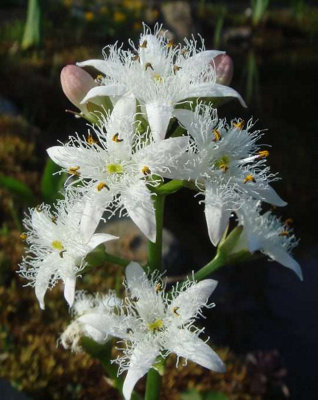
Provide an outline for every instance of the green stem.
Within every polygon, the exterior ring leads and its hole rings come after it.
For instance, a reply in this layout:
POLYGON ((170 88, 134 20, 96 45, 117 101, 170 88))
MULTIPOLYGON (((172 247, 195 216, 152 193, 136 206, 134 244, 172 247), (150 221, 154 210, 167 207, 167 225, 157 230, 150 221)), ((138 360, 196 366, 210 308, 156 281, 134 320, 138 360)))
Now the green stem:
POLYGON ((125 267, 130 263, 130 260, 128 260, 118 256, 110 254, 106 252, 105 251, 104 260, 107 262, 119 265, 125 267))
MULTIPOLYGON (((157 194, 154 199, 154 204, 156 220, 156 239, 155 243, 148 241, 148 264, 150 271, 161 270, 162 266, 162 239, 163 221, 164 213, 165 195, 157 194)), ((159 399, 161 380, 161 376, 155 369, 151 368, 147 375, 146 389, 145 396, 145 400, 157 400, 159 399)))
POLYGON ((156 240, 154 243, 148 240, 148 265, 151 272, 155 271, 156 269, 160 271, 162 266, 162 239, 163 219, 164 213, 165 195, 158 195, 154 197, 154 202, 156 221, 156 240))
POLYGON ((155 400, 159 399, 160 391, 161 377, 159 373, 154 369, 150 369, 147 375, 146 390, 145 396, 145 400, 155 400))
POLYGON ((218 252, 214 258, 207 264, 195 273, 194 276, 195 280, 200 281, 204 279, 213 273, 213 272, 226 263, 226 257, 220 252, 218 252))

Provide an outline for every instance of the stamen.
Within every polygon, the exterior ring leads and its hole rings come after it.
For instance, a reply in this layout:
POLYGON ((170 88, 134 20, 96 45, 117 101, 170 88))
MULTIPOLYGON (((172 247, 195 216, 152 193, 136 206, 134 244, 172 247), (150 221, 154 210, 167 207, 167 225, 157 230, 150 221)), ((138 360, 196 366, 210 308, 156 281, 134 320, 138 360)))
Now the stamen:
POLYGON ((27 239, 27 234, 24 232, 20 234, 20 238, 23 242, 24 241, 27 239))
POLYGON ((141 170, 141 172, 145 175, 150 175, 151 173, 151 172, 148 166, 144 166, 141 170))
POLYGON ((147 40, 144 40, 142 44, 141 43, 139 47, 142 48, 147 48, 147 40))
POLYGON ((104 77, 104 76, 100 74, 96 77, 95 81, 98 85, 102 85, 104 77))
POLYGON ((132 57, 132 61, 138 62, 140 59, 139 55, 137 53, 136 55, 132 57))
POLYGON ((177 72, 182 68, 176 65, 174 65, 173 67, 173 71, 175 75, 176 73, 177 72))
POLYGON ((244 179, 244 184, 246 184, 248 182, 254 182, 254 183, 256 182, 254 177, 252 175, 248 174, 244 179))
POLYGON ((225 173, 228 170, 229 166, 229 161, 230 161, 228 156, 223 156, 223 157, 216 161, 215 164, 216 167, 224 171, 225 173))
POLYGON ((149 62, 148 61, 145 65, 145 70, 148 70, 146 69, 151 68, 153 70, 155 69, 153 68, 151 63, 149 62))
POLYGON ((54 240, 51 244, 51 246, 55 249, 60 251, 64 250, 64 246, 63 245, 60 241, 56 240, 54 240))
POLYGON ((51 219, 51 221, 55 224, 56 224, 57 218, 56 216, 52 216, 51 219))
POLYGON ((186 48, 182 49, 181 54, 181 55, 185 56, 188 52, 188 51, 186 48))
POLYGON ((97 190, 100 191, 104 188, 107 188, 107 190, 111 190, 110 189, 106 183, 104 182, 100 182, 97 186, 97 190))
POLYGON ((159 331, 162 330, 163 326, 163 321, 160 319, 157 320, 152 323, 149 323, 148 325, 148 329, 153 332, 159 331))
POLYGON ((171 39, 167 42, 166 46, 169 48, 171 48, 175 47, 174 41, 171 39))
POLYGON ((289 234, 290 233, 286 230, 284 230, 278 234, 280 235, 278 236, 288 236, 289 234))
POLYGON ((179 316, 181 315, 177 312, 180 307, 173 307, 172 311, 174 315, 179 316))
POLYGON ((259 151, 258 154, 260 158, 267 158, 269 155, 269 151, 267 150, 261 150, 263 151, 259 151))
POLYGON ((131 328, 127 328, 126 331, 127 334, 133 333, 133 330, 131 328))
POLYGON ((237 123, 233 122, 233 126, 236 128, 240 130, 242 130, 244 125, 244 120, 239 120, 241 121, 235 122, 237 123))
POLYGON ((108 173, 111 174, 117 173, 118 174, 122 174, 123 172, 123 168, 121 164, 107 164, 106 167, 108 173))
POLYGON ((215 142, 219 141, 221 139, 221 135, 219 131, 217 130, 213 130, 214 139, 212 140, 215 142))
POLYGON ((157 293, 162 291, 163 289, 161 284, 159 283, 157 283, 155 287, 155 290, 157 293))
POLYGON ((119 139, 119 133, 117 133, 112 137, 112 141, 116 142, 117 143, 123 142, 123 139, 119 139))
POLYGON ((293 219, 291 218, 287 218, 284 223, 285 223, 286 226, 290 226, 293 222, 293 219))
POLYGON ((68 172, 69 174, 78 176, 80 175, 79 168, 80 170, 80 166, 75 166, 77 167, 70 167, 68 170, 68 172))
POLYGON ((35 208, 37 212, 42 212, 42 205, 40 204, 35 207, 35 208))
POLYGON ((87 143, 91 145, 94 144, 98 143, 97 142, 93 137, 92 134, 89 134, 87 138, 87 143))
POLYGON ((63 256, 66 251, 67 250, 61 250, 63 251, 59 252, 59 255, 62 259, 63 257, 63 256))

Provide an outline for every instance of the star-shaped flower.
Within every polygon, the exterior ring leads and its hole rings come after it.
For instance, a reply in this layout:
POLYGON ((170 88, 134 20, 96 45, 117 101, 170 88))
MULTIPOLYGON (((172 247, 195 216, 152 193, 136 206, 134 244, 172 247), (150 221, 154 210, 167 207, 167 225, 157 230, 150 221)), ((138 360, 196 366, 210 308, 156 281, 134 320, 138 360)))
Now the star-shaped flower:
POLYGON ((93 59, 76 64, 82 67, 90 66, 95 68, 105 75, 100 81, 100 86, 91 89, 81 102, 93 101, 102 96, 109 96, 113 99, 123 96, 133 95, 145 110, 153 137, 157 141, 164 139, 175 106, 182 101, 190 98, 203 97, 213 98, 224 97, 237 97, 245 107, 243 99, 234 89, 216 82, 216 71, 212 59, 225 52, 213 50, 205 50, 203 39, 199 45, 195 39, 185 40, 184 46, 176 45, 166 38, 165 32, 161 32, 161 26, 157 25, 153 35, 148 27, 144 25, 144 32, 140 37, 138 49, 131 41, 132 50, 123 50, 122 46, 112 45, 106 46, 103 52, 104 60, 93 59))
POLYGON ((224 372, 225 367, 222 361, 206 342, 198 337, 205 330, 194 327, 194 322, 201 314, 202 308, 214 306, 208 304, 208 300, 217 285, 216 281, 209 279, 197 283, 189 280, 185 284, 174 287, 170 293, 166 293, 161 280, 154 276, 149 280, 139 264, 131 262, 126 269, 127 296, 123 301, 123 306, 118 306, 117 313, 111 313, 103 307, 95 307, 82 314, 76 321, 81 324, 83 332, 102 344, 109 335, 119 337, 126 345, 122 356, 116 359, 120 373, 127 370, 123 388, 123 394, 126 400, 130 400, 135 383, 144 376, 151 367, 155 365, 158 357, 166 358, 170 353, 175 353, 178 357, 182 357, 214 371, 224 372))
POLYGON ((85 199, 81 197, 69 194, 65 199, 58 202, 54 209, 47 205, 43 204, 35 208, 30 210, 30 214, 23 220, 27 231, 23 235, 28 245, 27 254, 24 258, 20 266, 19 274, 30 281, 29 285, 35 286, 35 293, 42 309, 44 309, 44 297, 47 289, 52 287, 61 279, 64 283, 64 296, 70 306, 72 306, 74 299, 76 276, 82 271, 85 266, 85 256, 100 244, 118 238, 112 235, 101 233, 94 233, 97 225, 92 221, 85 231, 80 229, 82 223, 85 199))
POLYGON ((256 143, 261 135, 261 131, 251 131, 253 124, 250 120, 245 127, 243 120, 235 120, 229 125, 223 120, 218 120, 217 111, 210 106, 202 104, 196 107, 195 112, 184 110, 175 110, 175 114, 181 123, 187 130, 193 139, 190 149, 180 160, 182 167, 177 170, 179 179, 194 180, 200 192, 205 195, 205 212, 210 240, 216 246, 221 238, 227 225, 232 211, 238 207, 241 201, 242 195, 247 195, 278 206, 287 205, 268 183, 276 179, 276 174, 271 174, 266 163, 266 158, 270 152, 261 149, 256 143))
POLYGON ((171 171, 179 156, 185 152, 189 138, 185 137, 171 138, 155 144, 148 133, 140 134, 136 128, 134 110, 131 97, 129 102, 121 98, 116 104, 111 114, 106 118, 101 117, 100 124, 92 127, 93 131, 87 138, 71 137, 69 142, 63 146, 54 146, 47 150, 50 157, 67 172, 74 176, 76 182, 81 182, 84 186, 80 190, 84 190, 90 197, 86 204, 82 228, 86 230, 86 224, 90 224, 91 220, 95 220, 97 224, 105 210, 126 210, 129 216, 146 236, 153 242, 156 238, 156 230, 155 217, 152 196, 147 186, 150 185, 154 186, 158 185, 158 176, 171 176, 171 171))

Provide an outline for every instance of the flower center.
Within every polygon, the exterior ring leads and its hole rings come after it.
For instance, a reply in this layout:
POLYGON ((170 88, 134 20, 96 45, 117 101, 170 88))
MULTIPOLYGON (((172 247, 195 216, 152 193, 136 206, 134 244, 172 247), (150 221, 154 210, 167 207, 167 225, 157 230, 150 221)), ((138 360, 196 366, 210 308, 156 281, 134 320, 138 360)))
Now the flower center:
POLYGON ((158 319, 152 323, 149 323, 148 325, 148 329, 153 332, 156 332, 162 330, 163 326, 163 321, 160 319, 158 319))
POLYGON ((122 165, 118 163, 119 164, 112 163, 114 164, 107 164, 106 167, 107 171, 109 174, 113 174, 118 173, 116 174, 121 174, 123 173, 123 169, 122 165))
POLYGON ((224 156, 220 158, 220 159, 215 162, 215 167, 224 171, 225 173, 229 167, 229 164, 230 160, 228 156, 224 155, 224 156))
POLYGON ((54 240, 51 244, 52 247, 57 250, 61 251, 65 248, 64 247, 60 241, 56 240, 54 240))

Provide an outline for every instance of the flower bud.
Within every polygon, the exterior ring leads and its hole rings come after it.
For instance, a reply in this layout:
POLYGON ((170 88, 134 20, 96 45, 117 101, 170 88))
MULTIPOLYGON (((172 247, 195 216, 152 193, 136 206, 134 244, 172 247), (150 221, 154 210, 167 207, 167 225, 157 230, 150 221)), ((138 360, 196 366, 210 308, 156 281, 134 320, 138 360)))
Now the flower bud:
POLYGON ((86 105, 80 104, 81 100, 85 97, 88 91, 97 85, 91 75, 81 68, 74 65, 67 65, 62 69, 60 77, 62 89, 67 98, 78 108, 83 112, 87 112, 86 105))
POLYGON ((214 58, 214 63, 216 75, 216 82, 223 85, 229 85, 232 79, 233 75, 233 62, 230 56, 229 56, 225 54, 220 54, 214 58))

